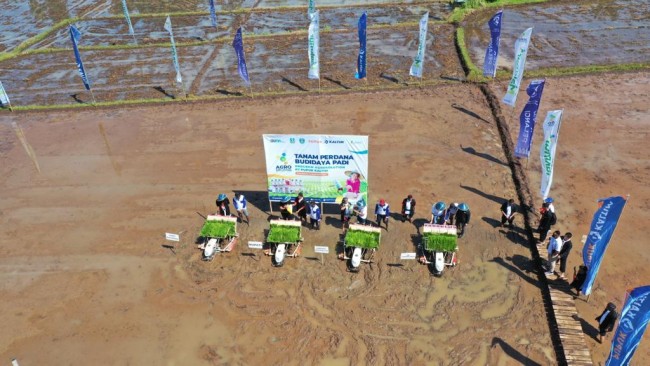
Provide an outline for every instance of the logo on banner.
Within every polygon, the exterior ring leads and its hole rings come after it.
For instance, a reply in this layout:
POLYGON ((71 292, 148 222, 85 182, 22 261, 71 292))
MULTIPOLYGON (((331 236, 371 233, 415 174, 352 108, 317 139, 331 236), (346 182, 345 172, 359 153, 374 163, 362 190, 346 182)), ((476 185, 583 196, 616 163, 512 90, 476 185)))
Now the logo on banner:
POLYGON ((292 167, 288 161, 287 156, 285 152, 284 151, 281 155, 276 157, 281 163, 282 164, 276 165, 276 172, 290 172, 292 171, 292 167))
POLYGON ((304 144, 306 142, 304 138, 300 138, 299 140, 300 144, 304 144))
POLYGON ((295 138, 291 138, 289 139, 290 143, 293 143, 291 144, 295 143, 296 139, 295 141, 295 138))

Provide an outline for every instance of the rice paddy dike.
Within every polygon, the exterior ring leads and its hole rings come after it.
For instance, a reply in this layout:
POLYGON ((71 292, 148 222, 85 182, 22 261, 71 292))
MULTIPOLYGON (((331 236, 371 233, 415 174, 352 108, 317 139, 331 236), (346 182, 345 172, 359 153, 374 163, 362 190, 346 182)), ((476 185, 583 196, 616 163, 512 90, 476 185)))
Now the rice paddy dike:
MULTIPOLYGON (((306 41, 308 20, 303 2, 277 1, 217 3, 218 27, 211 26, 205 1, 188 1, 154 5, 136 1, 130 6, 136 40, 129 35, 119 1, 97 2, 82 1, 74 8, 55 2, 46 10, 28 9, 19 4, 7 4, 8 11, 0 17, 0 24, 8 29, 22 24, 21 29, 40 30, 29 38, 9 34, 1 41, 0 66, 4 84, 16 110, 85 107, 91 104, 91 95, 84 90, 74 62, 66 25, 75 24, 81 32, 80 51, 98 106, 211 100, 235 97, 255 97, 407 88, 465 81, 485 81, 481 75, 482 53, 489 37, 486 22, 496 7, 473 11, 459 23, 454 8, 446 1, 414 1, 397 3, 389 1, 327 1, 318 3, 321 14, 321 81, 307 79, 306 41), (358 45, 355 22, 363 11, 368 11, 368 76, 366 80, 355 80, 354 75, 358 45), (423 79, 409 77, 408 69, 417 48, 418 18, 428 10, 430 14, 423 79), (248 89, 237 75, 235 54, 231 44, 233 35, 238 26, 243 26, 245 51, 252 88, 248 89), (167 13, 171 16, 183 80, 182 88, 175 84, 169 40, 163 26, 167 13)), ((527 76, 555 75, 604 71, 647 69, 650 62, 650 39, 644 25, 649 11, 641 6, 641 1, 602 1, 588 0, 567 4, 554 1, 505 7, 499 65, 511 64, 514 38, 527 26, 535 26, 527 64, 527 76), (626 52, 615 52, 619 46, 626 52)), ((500 66, 498 78, 509 78, 507 67, 500 66)))

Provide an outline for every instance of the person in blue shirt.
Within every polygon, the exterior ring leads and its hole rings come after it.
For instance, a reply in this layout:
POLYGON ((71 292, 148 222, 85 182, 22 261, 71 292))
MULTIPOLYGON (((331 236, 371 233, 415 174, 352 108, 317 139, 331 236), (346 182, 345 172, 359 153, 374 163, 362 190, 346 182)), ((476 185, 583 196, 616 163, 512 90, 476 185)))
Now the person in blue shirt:
POLYGON ((377 223, 378 227, 381 227, 381 223, 384 222, 386 226, 386 231, 388 231, 388 221, 390 216, 390 212, 389 205, 384 199, 380 199, 375 208, 375 212, 377 219, 377 223))
POLYGON ((311 227, 317 230, 319 230, 320 226, 321 216, 321 211, 319 207, 318 206, 317 202, 313 201, 312 201, 310 206, 310 210, 309 214, 311 227))
POLYGON ((250 219, 249 220, 249 215, 247 209, 247 202, 243 194, 239 193, 233 197, 233 204, 238 216, 239 220, 244 223, 243 218, 245 216, 247 225, 249 225, 250 219))

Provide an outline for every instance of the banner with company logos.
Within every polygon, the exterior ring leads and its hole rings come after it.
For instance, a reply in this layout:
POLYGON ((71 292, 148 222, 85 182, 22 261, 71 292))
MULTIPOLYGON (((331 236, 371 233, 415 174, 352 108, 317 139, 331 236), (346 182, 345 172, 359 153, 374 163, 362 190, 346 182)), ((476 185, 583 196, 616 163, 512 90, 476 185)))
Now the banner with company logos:
POLYGON ((622 311, 620 320, 614 336, 612 342, 610 354, 605 365, 610 366, 629 365, 632 358, 650 321, 650 286, 643 286, 631 290, 627 295, 627 299, 622 311))
POLYGON ((278 135, 264 134, 263 138, 267 171, 267 183, 270 201, 281 201, 288 198, 292 199, 301 191, 306 200, 329 203, 340 203, 345 196, 354 204, 361 199, 368 203, 368 136, 340 135, 278 135))

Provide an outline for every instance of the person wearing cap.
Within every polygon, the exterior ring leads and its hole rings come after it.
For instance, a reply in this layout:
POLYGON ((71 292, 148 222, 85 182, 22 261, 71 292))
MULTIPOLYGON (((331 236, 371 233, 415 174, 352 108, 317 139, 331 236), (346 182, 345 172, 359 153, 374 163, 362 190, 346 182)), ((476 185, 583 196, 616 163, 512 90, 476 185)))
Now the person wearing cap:
POLYGON ((503 203, 500 208, 501 212, 501 226, 505 228, 506 221, 511 229, 513 227, 513 223, 516 211, 516 208, 514 203, 514 199, 510 199, 503 203))
POLYGON ((283 220, 290 220, 293 218, 292 211, 292 205, 289 198, 284 198, 280 205, 280 210, 281 216, 283 220))
POLYGON ((458 210, 455 216, 456 225, 458 233, 458 237, 461 238, 464 234, 465 229, 466 225, 470 222, 471 215, 469 207, 466 203, 460 203, 458 206, 458 210))
POLYGON ((381 222, 385 222, 387 232, 388 230, 388 222, 390 214, 390 210, 389 205, 384 199, 380 199, 375 208, 375 214, 377 219, 377 223, 378 227, 381 227, 381 222))
POLYGON ((352 212, 352 206, 349 201, 347 197, 343 197, 340 207, 340 217, 343 228, 345 225, 349 223, 352 212))
POLYGON ((293 211, 294 213, 300 220, 305 222, 306 225, 307 221, 307 210, 308 208, 302 192, 299 192, 297 197, 295 199, 293 205, 293 211))
POLYGON ((451 203, 445 212, 444 219, 444 223, 447 225, 454 225, 454 222, 455 216, 458 210, 458 203, 454 202, 455 203, 451 203))
POLYGON ((316 201, 311 201, 310 210, 309 214, 311 227, 317 230, 319 230, 320 226, 321 216, 321 211, 316 201))
POLYGON ((354 207, 354 213, 357 215, 358 223, 362 225, 366 225, 367 223, 367 205, 366 205, 364 200, 360 198, 360 201, 359 199, 354 207))
POLYGON ((611 302, 607 304, 607 305, 604 311, 597 317, 594 319, 600 324, 598 325, 600 338, 598 340, 599 343, 602 343, 603 338, 605 337, 607 333, 612 331, 616 322, 618 318, 618 314, 616 310, 616 305, 611 302))
POLYGON ((411 222, 415 212, 415 208, 416 202, 412 195, 410 194, 403 200, 402 205, 402 222, 406 221, 407 219, 410 223, 411 222))
POLYGON ((551 212, 555 214, 555 211, 553 203, 554 203, 554 199, 551 197, 549 197, 544 200, 545 201, 543 202, 548 204, 548 208, 551 212))
POLYGON ((230 202, 226 195, 227 194, 220 193, 222 194, 219 194, 216 200, 217 211, 217 215, 226 216, 230 216, 230 202))
POLYGON ((430 223, 432 224, 436 224, 440 225, 444 224, 444 218, 445 214, 446 206, 444 202, 440 201, 440 202, 435 203, 432 207, 431 211, 432 215, 430 223))
POLYGON ((249 220, 249 215, 247 209, 247 202, 243 194, 239 193, 233 197, 233 204, 238 216, 239 220, 243 223, 243 217, 246 217, 246 221, 247 225, 249 225, 250 219, 249 220))

